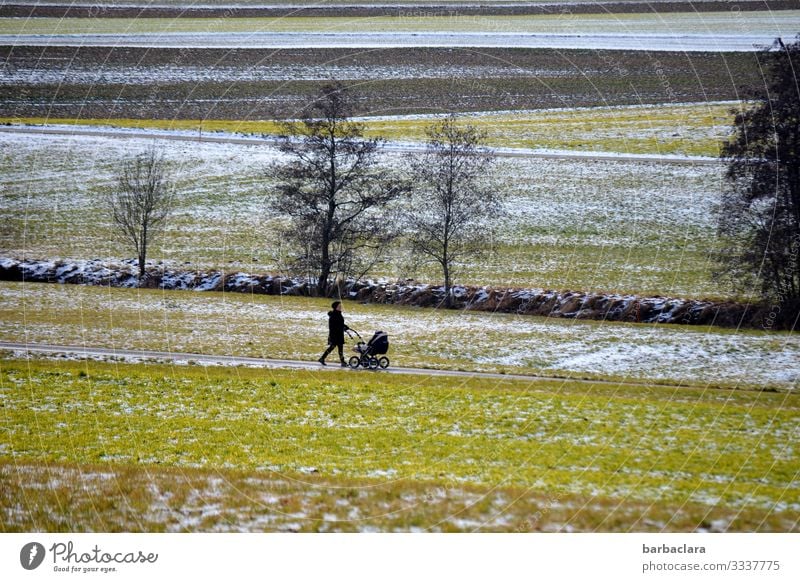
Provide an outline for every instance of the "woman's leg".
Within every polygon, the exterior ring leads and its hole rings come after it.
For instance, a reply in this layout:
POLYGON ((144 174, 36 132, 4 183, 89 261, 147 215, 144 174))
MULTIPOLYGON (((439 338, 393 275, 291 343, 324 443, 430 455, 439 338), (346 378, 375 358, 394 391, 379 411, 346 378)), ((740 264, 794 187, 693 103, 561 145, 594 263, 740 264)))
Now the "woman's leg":
MULTIPOLYGON (((332 352, 335 346, 334 344, 330 344, 326 350, 323 354, 318 360, 321 364, 325 365, 325 360, 328 355, 332 352)), ((339 349, 341 355, 342 349, 341 345, 339 349)))

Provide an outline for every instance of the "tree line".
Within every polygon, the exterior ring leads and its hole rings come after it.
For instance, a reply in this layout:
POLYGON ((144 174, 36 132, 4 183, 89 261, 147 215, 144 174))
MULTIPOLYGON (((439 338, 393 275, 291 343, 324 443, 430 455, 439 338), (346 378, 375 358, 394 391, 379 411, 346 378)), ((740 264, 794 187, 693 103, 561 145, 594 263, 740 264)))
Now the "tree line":
MULTIPOLYGON (((342 83, 326 84, 298 120, 283 123, 280 150, 289 157, 268 170, 277 183, 271 197, 274 207, 290 221, 284 236, 292 249, 291 268, 314 279, 318 296, 336 294, 336 276, 363 276, 382 259, 390 245, 402 235, 418 259, 435 263, 440 268, 448 304, 459 266, 483 252, 497 215, 503 208, 503 188, 497 188, 492 151, 485 147, 485 134, 454 115, 444 116, 427 127, 425 147, 417 154, 408 156, 408 170, 403 176, 380 162, 382 139, 364 137, 365 126, 353 118, 354 97, 342 83)), ((722 154, 727 163, 725 188, 716 216, 722 250, 718 253, 716 274, 729 280, 731 288, 746 294, 756 289, 759 302, 772 306, 769 324, 795 329, 800 310, 800 36, 790 45, 779 41, 759 55, 763 73, 763 85, 750 88, 740 110, 736 111, 732 137, 724 144, 722 154)), ((115 188, 108 195, 108 208, 119 233, 137 252, 140 277, 145 276, 145 258, 149 241, 164 223, 174 199, 162 156, 152 149, 122 164, 115 188)))
MULTIPOLYGON (((460 265, 481 255, 496 221, 490 220, 502 211, 502 189, 497 187, 493 174, 494 156, 484 144, 486 134, 452 114, 441 118, 426 128, 427 142, 421 153, 406 155, 408 171, 401 173, 381 163, 382 138, 365 138, 365 126, 353 118, 354 95, 340 82, 325 84, 297 121, 282 122, 279 148, 288 158, 271 166, 266 173, 276 184, 267 198, 273 208, 290 221, 281 236, 291 250, 287 266, 292 272, 312 278, 318 296, 336 295, 336 279, 364 276, 382 260, 393 242, 403 236, 416 256, 440 266, 445 286, 445 305, 450 306, 453 285, 460 265)), ((137 253, 140 278, 146 276, 145 261, 149 241, 157 234, 174 202, 173 188, 164 177, 165 165, 164 156, 152 148, 122 164, 115 189, 110 190, 107 203, 118 232, 137 253)))

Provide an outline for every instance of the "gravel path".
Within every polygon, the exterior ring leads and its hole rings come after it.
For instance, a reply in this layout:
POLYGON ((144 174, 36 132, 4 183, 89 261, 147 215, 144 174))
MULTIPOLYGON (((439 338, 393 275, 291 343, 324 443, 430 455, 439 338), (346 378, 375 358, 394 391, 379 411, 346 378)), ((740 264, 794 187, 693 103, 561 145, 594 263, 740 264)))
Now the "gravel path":
MULTIPOLYGON (((457 377, 499 380, 521 380, 525 381, 548 380, 558 380, 558 378, 543 376, 462 371, 399 367, 390 366, 389 368, 375 371, 349 368, 345 370, 335 364, 335 357, 330 364, 324 367, 317 362, 237 356, 186 353, 145 350, 130 350, 83 346, 76 346, 7 342, 0 342, 0 349, 20 352, 46 354, 68 354, 83 357, 111 357, 136 360, 151 359, 186 362, 191 361, 204 364, 245 365, 269 368, 277 368, 339 372, 351 374, 408 374, 429 377, 457 377)), ((624 382, 595 380, 569 379, 570 383, 629 385, 651 386, 644 382, 624 382)), ((658 383, 662 387, 670 385, 658 383)))

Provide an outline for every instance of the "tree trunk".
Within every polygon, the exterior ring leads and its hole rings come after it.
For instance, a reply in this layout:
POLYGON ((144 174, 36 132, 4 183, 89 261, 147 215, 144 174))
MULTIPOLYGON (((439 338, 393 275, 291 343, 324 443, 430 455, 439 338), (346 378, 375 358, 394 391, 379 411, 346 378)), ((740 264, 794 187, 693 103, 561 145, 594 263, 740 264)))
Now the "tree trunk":
POLYGON ((451 288, 451 281, 449 268, 446 262, 443 266, 444 275, 445 297, 445 307, 448 308, 452 307, 451 288))
MULTIPOLYGON (((451 260, 449 251, 450 235, 450 208, 448 202, 444 221, 443 244, 441 262, 443 270, 445 290, 445 307, 450 308, 452 304, 450 289, 451 289, 451 275, 449 265, 451 260)), ((448 201, 452 199, 451 195, 452 191, 448 185, 448 201)))
POLYGON ((140 242, 139 255, 139 278, 140 280, 144 278, 146 273, 146 267, 145 263, 146 261, 147 243, 148 245, 147 236, 148 235, 147 228, 147 222, 145 221, 142 226, 141 238, 140 242))
POLYGON ((326 220, 324 226, 322 245, 322 253, 320 274, 317 285, 318 294, 323 297, 327 296, 328 284, 328 280, 331 272, 332 262, 330 256, 330 249, 333 227, 335 223, 337 180, 335 127, 335 122, 330 127, 329 141, 328 148, 330 169, 330 181, 327 194, 328 198, 328 204, 326 220))
POLYGON ((317 283, 317 292, 318 296, 323 297, 327 296, 328 280, 330 273, 330 266, 323 266, 320 273, 317 283))
POLYGON ((335 205, 332 199, 330 199, 327 219, 322 236, 322 240, 320 272, 317 284, 317 292, 319 296, 326 297, 328 288, 328 281, 331 272, 332 262, 330 257, 331 233, 335 209, 335 205))

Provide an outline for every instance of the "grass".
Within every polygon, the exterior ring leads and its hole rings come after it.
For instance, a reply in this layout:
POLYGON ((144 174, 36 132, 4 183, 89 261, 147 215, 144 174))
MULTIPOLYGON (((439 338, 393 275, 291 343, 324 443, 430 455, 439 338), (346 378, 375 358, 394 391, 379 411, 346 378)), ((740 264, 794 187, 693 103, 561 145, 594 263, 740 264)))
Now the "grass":
MULTIPOLYGON (((641 154, 674 154, 719 157, 721 140, 728 137, 733 120, 732 103, 712 103, 637 107, 602 107, 578 109, 468 115, 465 120, 486 132, 486 144, 495 147, 564 149, 574 151, 593 151, 641 154)), ((122 119, 18 118, 0 117, 0 123, 49 124, 154 129, 187 130, 202 132, 233 132, 247 134, 277 134, 281 127, 273 121, 154 119, 122 119)), ((436 118, 432 116, 416 116, 412 118, 363 118, 367 136, 398 141, 421 141, 425 139, 425 130, 436 118)))
POLYGON ((780 12, 780 24, 770 13, 761 11, 728 13, 724 12, 704 13, 693 12, 660 14, 626 14, 491 16, 437 16, 366 17, 206 18, 91 18, 70 18, 0 19, 0 34, 115 34, 160 33, 311 32, 436 32, 559 33, 563 34, 588 33, 691 33, 696 34, 725 33, 730 34, 745 31, 752 34, 792 34, 798 27, 800 11, 790 10, 780 12))
MULTIPOLYGON (((682 180, 662 165, 655 174, 634 176, 645 185, 619 185, 607 193, 594 190, 591 179, 599 174, 641 168, 610 163, 535 164, 540 181, 524 185, 526 167, 514 164, 504 172, 508 185, 527 214, 506 221, 494 255, 461 269, 457 280, 467 283, 699 296, 726 296, 726 290, 710 277, 713 231, 703 210, 708 201, 700 188, 707 188, 705 175, 684 180, 686 195, 677 200, 675 189, 682 180), (569 169, 558 189, 548 186, 548 175, 569 169), (682 214, 660 224, 651 213, 669 213, 671 208, 682 214), (689 225, 685 213, 695 206, 699 219, 689 225), (629 207, 626 217, 608 210, 629 207), (535 208, 549 209, 530 215, 535 208)), ((6 252, 16 256, 65 257, 124 256, 129 251, 116 239, 95 193, 110 180, 113 160, 68 155, 64 157, 25 156, 19 152, 9 156, 4 165, 10 168, 5 181, 8 203, 3 213, 6 226, 2 239, 6 252), (10 174, 35 166, 43 179, 20 175, 18 182, 10 174), (85 200, 81 205, 73 205, 78 194, 85 200)), ((240 168, 235 161, 221 171, 200 161, 194 166, 187 160, 185 168, 194 167, 195 174, 180 179, 181 206, 165 235, 151 247, 151 257, 170 259, 173 265, 190 261, 195 269, 212 267, 250 271, 275 271, 279 269, 280 236, 263 196, 268 187, 260 183, 257 168, 243 170, 237 177, 229 175, 240 168)), ((416 277, 435 282, 440 275, 433 267, 416 268, 416 277)), ((393 278, 407 276, 409 272, 399 263, 385 268, 384 274, 393 278)))
POLYGON ((255 121, 228 120, 170 119, 113 119, 24 117, 4 117, 0 119, 0 124, 49 125, 64 125, 78 127, 101 127, 195 131, 199 133, 218 132, 228 132, 253 135, 273 135, 281 133, 279 123, 271 120, 255 121))
POLYGON ((492 382, 466 379, 360 376, 288 371, 2 360, 0 374, 2 434, 2 530, 111 530, 318 529, 464 529, 513 530, 573 528, 586 531, 639 529, 694 530, 713 518, 723 520, 723 529, 794 531, 798 520, 797 457, 789 443, 800 425, 796 396, 750 392, 571 384, 567 382, 492 382), (68 502, 80 490, 80 502, 68 502))
MULTIPOLYGON (((470 284, 565 289, 707 298, 730 298, 730 291, 711 276, 716 245, 712 211, 717 195, 722 167, 688 168, 663 164, 503 160, 499 173, 512 201, 509 215, 502 220, 492 255, 461 266, 456 281, 470 284)), ((9 147, 0 159, 6 196, 0 215, 5 225, 0 237, 7 256, 83 258, 127 256, 130 251, 115 237, 98 195, 111 182, 116 160, 133 152, 141 143, 134 140, 82 140, 83 146, 65 137, 27 143, 22 147, 9 147)), ((235 146, 206 146, 188 148, 186 144, 165 143, 176 166, 179 206, 166 231, 150 248, 150 257, 167 260, 173 266, 191 263, 186 268, 240 270, 247 272, 278 272, 283 262, 279 224, 266 197, 271 183, 264 173, 272 159, 266 148, 235 146)), ((414 276, 423 281, 439 281, 440 273, 431 265, 411 267, 399 247, 395 258, 376 273, 393 279, 414 276)))
POLYGON ((314 474, 98 464, 75 464, 28 461, 13 463, 0 460, 0 507, 5 508, 0 521, 0 532, 45 532, 240 532, 244 531, 325 532, 431 531, 436 532, 513 532, 746 531, 797 531, 795 516, 790 512, 768 514, 759 509, 734 510, 689 502, 678 507, 628 499, 621 503, 618 499, 567 494, 541 494, 524 487, 488 487, 432 481, 352 479, 314 474))
MULTIPOLYGON (((690 385, 700 388, 716 387, 786 390, 796 387, 800 374, 797 366, 800 338, 791 334, 681 326, 619 324, 485 313, 345 303, 347 324, 366 335, 379 328, 389 333, 392 346, 389 354, 394 366, 536 374, 555 377, 592 378, 652 385, 660 383, 690 385)), ((0 283, 0 340, 196 353, 315 361, 323 351, 330 300, 226 293, 119 289, 66 285, 10 283, 0 283)))
MULTIPOLYGON (((723 167, 624 162, 506 159, 498 163, 498 183, 509 196, 508 214, 499 221, 493 255, 461 265, 456 281, 467 284, 584 290, 692 297, 730 297, 730 291, 711 275, 716 244, 713 208, 719 197, 723 167)), ((0 246, 10 256, 87 258, 128 256, 129 251, 115 236, 98 194, 113 183, 117 162, 144 147, 141 139, 42 137, 4 134, 0 138, 7 146, 0 155, 0 175, 5 194, 0 217, 6 227, 0 232, 0 246)), ((165 234, 150 247, 150 257, 176 265, 191 263, 191 268, 218 268, 251 272, 278 272, 284 262, 279 218, 271 211, 269 165, 277 159, 275 150, 267 147, 163 141, 165 153, 173 165, 179 201, 165 234)), ((413 277, 426 281, 439 281, 440 273, 431 265, 412 266, 398 244, 391 261, 376 272, 391 279, 413 277)), ((557 120, 538 126, 537 132, 558 137, 557 120)), ((401 156, 388 156, 385 162, 403 172, 401 156)), ((191 128, 191 124, 161 122, 153 125, 191 128)), ((242 127, 233 123, 224 126, 233 130, 242 127)), ((626 114, 611 109, 609 115, 626 114)))
MULTIPOLYGON (((732 123, 731 104, 691 104, 638 107, 598 107, 581 109, 552 110, 536 112, 496 113, 467 116, 465 121, 475 125, 487 134, 487 145, 503 147, 564 149, 574 151, 604 151, 628 153, 700 155, 718 157, 720 141, 727 136, 732 123)), ((423 140, 425 128, 433 118, 409 119, 365 120, 369 133, 392 140, 423 140)))
MULTIPOLYGON (((497 254, 483 264, 467 271, 470 280, 498 281, 494 272, 504 271, 508 284, 519 282, 540 282, 543 288, 586 290, 625 294, 631 290, 645 296, 669 295, 683 297, 730 299, 733 295, 718 281, 711 280, 710 273, 717 266, 710 252, 714 243, 707 243, 707 233, 701 233, 694 241, 689 237, 683 240, 642 241, 640 247, 628 247, 611 243, 571 244, 558 239, 550 243, 506 245, 497 248, 497 254)), ((439 276, 434 270, 424 273, 425 280, 438 280, 439 276)))

